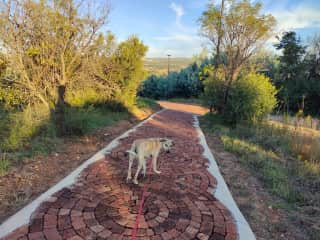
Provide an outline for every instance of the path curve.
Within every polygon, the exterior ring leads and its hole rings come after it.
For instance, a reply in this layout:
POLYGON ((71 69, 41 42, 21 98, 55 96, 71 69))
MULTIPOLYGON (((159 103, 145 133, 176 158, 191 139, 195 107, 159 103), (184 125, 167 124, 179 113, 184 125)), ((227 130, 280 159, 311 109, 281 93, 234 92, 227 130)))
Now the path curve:
MULTIPOLYGON (((143 188, 148 188, 137 232, 137 239, 164 240, 176 239, 221 240, 234 240, 239 239, 238 230, 232 215, 227 209, 212 193, 217 185, 217 181, 208 170, 209 160, 203 155, 204 149, 200 143, 193 116, 198 110, 188 113, 188 108, 180 108, 186 112, 175 111, 180 109, 162 111, 133 131, 126 137, 120 140, 120 144, 114 148, 100 160, 88 166, 72 186, 66 187, 52 195, 47 201, 43 202, 32 215, 29 224, 23 226, 3 239, 33 240, 38 239, 56 240, 63 239, 73 240, 88 239, 131 239, 132 230, 135 224, 143 188), (124 153, 135 139, 148 137, 169 137, 176 143, 170 153, 161 153, 158 161, 161 174, 149 173, 146 178, 140 178, 139 186, 126 183, 128 160, 124 153)), ((137 169, 135 164, 133 170, 137 169)), ((194 108, 189 106, 189 110, 194 108)))

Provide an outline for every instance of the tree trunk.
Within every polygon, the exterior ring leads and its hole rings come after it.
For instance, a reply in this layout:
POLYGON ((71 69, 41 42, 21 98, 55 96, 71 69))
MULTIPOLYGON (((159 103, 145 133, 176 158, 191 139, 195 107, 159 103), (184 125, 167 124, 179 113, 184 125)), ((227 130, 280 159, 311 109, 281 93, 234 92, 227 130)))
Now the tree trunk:
POLYGON ((65 99, 65 92, 66 86, 64 85, 59 85, 57 90, 58 92, 58 99, 55 110, 54 114, 55 124, 57 130, 57 134, 58 136, 62 136, 66 134, 65 121, 65 110, 66 106, 65 99))
POLYGON ((226 0, 222 0, 221 2, 220 11, 219 21, 218 30, 218 37, 216 47, 216 58, 215 67, 218 67, 221 62, 220 51, 221 41, 223 36, 222 29, 223 14, 224 6, 224 1, 226 0))
POLYGON ((230 75, 227 77, 227 81, 225 82, 227 82, 226 87, 224 94, 223 102, 222 107, 222 112, 223 114, 225 110, 227 105, 230 92, 230 90, 233 80, 234 74, 233 72, 228 74, 230 75))

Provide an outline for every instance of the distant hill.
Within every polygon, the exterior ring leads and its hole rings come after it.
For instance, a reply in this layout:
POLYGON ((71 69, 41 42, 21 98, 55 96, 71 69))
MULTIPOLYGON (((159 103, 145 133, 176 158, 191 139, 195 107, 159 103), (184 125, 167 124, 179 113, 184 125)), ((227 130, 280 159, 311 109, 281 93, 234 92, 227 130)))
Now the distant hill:
MULTIPOLYGON (((168 70, 168 58, 145 58, 144 61, 144 65, 147 70, 149 74, 153 74, 158 75, 167 74, 168 70)), ((170 71, 178 71, 192 63, 192 59, 190 58, 170 58, 170 71)))

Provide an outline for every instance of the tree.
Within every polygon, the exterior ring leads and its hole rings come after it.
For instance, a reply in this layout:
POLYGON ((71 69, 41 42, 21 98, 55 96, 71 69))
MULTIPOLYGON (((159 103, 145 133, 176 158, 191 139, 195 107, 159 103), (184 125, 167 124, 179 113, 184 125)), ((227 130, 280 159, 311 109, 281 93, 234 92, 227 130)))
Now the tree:
POLYGON ((210 40, 215 48, 215 53, 216 63, 220 63, 221 59, 220 58, 220 54, 221 44, 224 33, 222 28, 226 9, 225 8, 225 0, 221 0, 221 4, 219 5, 214 5, 213 3, 209 3, 207 7, 209 9, 205 10, 199 20, 201 27, 201 34, 210 40))
POLYGON ((143 81, 139 89, 139 95, 145 97, 153 98, 158 99, 166 99, 174 97, 180 97, 185 98, 198 97, 203 90, 203 85, 201 81, 199 75, 201 71, 208 63, 208 59, 204 57, 201 62, 198 58, 198 61, 191 64, 187 67, 179 71, 181 72, 172 72, 168 75, 158 77, 154 75, 149 76, 145 81, 143 81))
POLYGON ((301 41, 297 36, 295 32, 292 31, 283 33, 279 43, 275 44, 276 50, 282 50, 282 54, 279 58, 279 71, 278 76, 275 83, 279 90, 279 97, 283 103, 284 107, 287 111, 292 110, 296 111, 299 109, 304 109, 303 105, 304 99, 307 93, 307 88, 305 79, 306 77, 306 66, 304 63, 305 47, 301 45, 301 41))
POLYGON ((304 60, 304 64, 307 68, 306 84, 307 86, 306 91, 307 93, 305 97, 305 112, 311 114, 316 115, 320 115, 320 34, 316 34, 311 38, 309 47, 307 49, 306 56, 304 60))
POLYGON ((238 76, 245 63, 247 63, 250 58, 270 37, 272 35, 275 24, 275 20, 273 16, 260 13, 262 5, 259 3, 251 4, 249 0, 241 0, 239 1, 233 0, 223 1, 221 5, 209 4, 206 11, 203 12, 199 20, 201 33, 211 42, 215 49, 215 54, 218 55, 218 63, 215 65, 222 65, 224 73, 225 90, 224 91, 223 104, 220 110, 224 111, 228 101, 229 91, 234 81, 238 76))
POLYGON ((127 106, 132 106, 135 102, 136 93, 140 83, 145 77, 145 72, 143 66, 143 58, 146 53, 148 48, 135 36, 131 36, 125 41, 120 44, 112 58, 112 63, 117 66, 115 70, 112 75, 120 81, 120 87, 116 94, 118 99, 127 106))
MULTIPOLYGON (((23 101, 33 103, 39 101, 60 115, 57 120, 58 125, 63 125, 63 107, 65 104, 65 94, 69 84, 73 81, 77 79, 77 75, 85 64, 97 51, 100 36, 99 31, 106 23, 110 8, 108 5, 100 6, 97 5, 98 1, 52 0, 13 0, 9 1, 3 0, 0 4, 0 39, 6 52, 9 66, 15 78, 4 78, 2 82, 8 86, 13 86, 20 91, 18 94, 27 93, 28 98, 23 101)), ((62 126, 58 128, 63 132, 62 126)))

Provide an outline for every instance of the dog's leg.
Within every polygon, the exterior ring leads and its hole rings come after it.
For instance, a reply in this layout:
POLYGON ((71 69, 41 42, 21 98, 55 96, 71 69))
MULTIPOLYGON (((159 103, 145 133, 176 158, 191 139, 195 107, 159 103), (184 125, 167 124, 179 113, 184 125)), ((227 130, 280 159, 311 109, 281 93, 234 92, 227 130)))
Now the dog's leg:
POLYGON ((158 171, 157 168, 157 160, 159 153, 159 149, 154 155, 152 161, 153 167, 153 171, 158 174, 162 173, 160 172, 162 171, 158 171))
POLYGON ((134 158, 136 157, 134 156, 133 155, 129 153, 129 164, 128 169, 127 182, 131 180, 132 176, 131 177, 132 173, 131 175, 131 170, 134 158))
POLYGON ((139 154, 138 164, 137 171, 134 178, 133 182, 134 184, 138 184, 138 179, 137 181, 139 174, 139 173, 143 166, 144 156, 140 156, 139 154))
POLYGON ((143 172, 144 178, 146 176, 147 166, 147 161, 149 161, 149 159, 144 159, 142 167, 143 167, 143 172))

